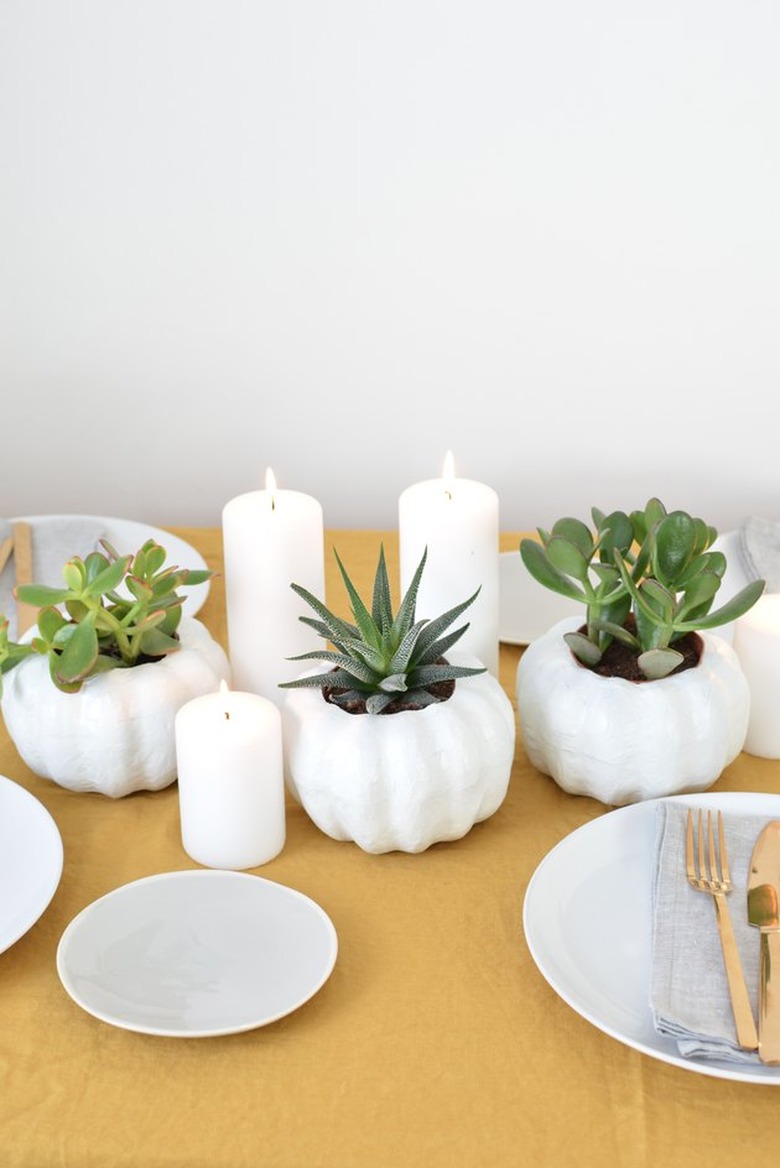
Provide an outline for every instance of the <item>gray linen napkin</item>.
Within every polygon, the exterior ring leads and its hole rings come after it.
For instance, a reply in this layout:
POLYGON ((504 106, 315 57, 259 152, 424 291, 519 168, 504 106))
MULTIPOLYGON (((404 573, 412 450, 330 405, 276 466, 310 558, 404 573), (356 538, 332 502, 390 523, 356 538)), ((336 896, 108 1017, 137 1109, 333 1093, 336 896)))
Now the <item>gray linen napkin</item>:
POLYGON ((780 592, 780 523, 768 521, 759 517, 748 517, 739 527, 739 548, 749 579, 765 579, 767 592, 780 592))
MULTIPOLYGON (((31 519, 32 563, 32 582, 58 587, 63 585, 62 568, 73 555, 86 556, 90 551, 95 550, 97 542, 104 533, 103 525, 88 516, 52 516, 31 519)), ((16 603, 11 592, 15 584, 15 563, 13 553, 0 574, 0 610, 9 620, 9 637, 14 640, 17 635, 16 603)), ((0 519, 0 543, 12 533, 12 522, 0 519)))
MULTIPOLYGON (((687 804, 672 800, 659 803, 657 815, 657 858, 653 905, 653 927, 651 1003, 656 1031, 675 1039, 682 1056, 724 1060, 739 1063, 760 1063, 757 1054, 744 1051, 737 1044, 735 1030, 712 896, 692 888, 686 880, 684 865, 687 804)), ((723 814, 729 863, 734 889, 727 899, 755 1018, 757 1014, 759 967, 759 932, 748 924, 746 908, 747 881, 753 846, 768 817, 723 814)))

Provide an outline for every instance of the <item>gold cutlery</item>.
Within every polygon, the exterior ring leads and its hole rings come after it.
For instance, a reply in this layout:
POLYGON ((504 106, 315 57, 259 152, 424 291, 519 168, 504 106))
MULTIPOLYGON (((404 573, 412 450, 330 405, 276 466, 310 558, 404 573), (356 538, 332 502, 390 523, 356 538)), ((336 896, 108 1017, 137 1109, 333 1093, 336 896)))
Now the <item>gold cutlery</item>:
POLYGON ((751 925, 760 929, 760 961, 758 1022, 759 1042, 759 1056, 763 1062, 774 1065, 780 1064, 780 821, 773 821, 766 825, 759 836, 752 854, 748 880, 747 909, 748 920, 751 925))
POLYGON ((729 869, 722 813, 718 810, 718 848, 716 853, 711 810, 707 812, 707 844, 705 849, 703 814, 699 809, 697 831, 694 832, 693 811, 688 811, 686 838, 686 868, 687 878, 692 887, 710 894, 713 898, 738 1041, 742 1049, 755 1050, 760 1046, 726 897, 733 887, 729 869), (695 847, 694 834, 698 839, 695 847))
MULTIPOLYGON (((32 531, 29 523, 20 521, 13 524, 12 535, 6 538, 0 547, 0 559, 4 556, 3 565, 13 549, 16 585, 32 583, 32 531)), ((38 609, 17 600, 17 637, 37 622, 38 609)))

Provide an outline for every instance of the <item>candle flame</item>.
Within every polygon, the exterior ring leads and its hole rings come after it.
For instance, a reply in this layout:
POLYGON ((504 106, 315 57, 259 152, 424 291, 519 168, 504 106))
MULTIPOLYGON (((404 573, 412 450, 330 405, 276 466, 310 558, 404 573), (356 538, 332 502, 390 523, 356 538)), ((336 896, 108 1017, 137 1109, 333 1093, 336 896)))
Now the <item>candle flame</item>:
POLYGON ((445 456, 443 465, 442 476, 445 493, 448 499, 452 499, 452 487, 455 476, 454 459, 452 451, 448 450, 445 456))
MULTIPOLYGON (((228 693, 230 692, 226 680, 221 678, 219 690, 220 696, 226 701, 228 693)), ((224 712, 226 720, 230 720, 230 714, 227 708, 225 708, 224 712)))
POLYGON ((271 510, 275 510, 275 495, 277 488, 276 478, 272 470, 269 466, 266 471, 265 482, 265 488, 270 497, 271 510))

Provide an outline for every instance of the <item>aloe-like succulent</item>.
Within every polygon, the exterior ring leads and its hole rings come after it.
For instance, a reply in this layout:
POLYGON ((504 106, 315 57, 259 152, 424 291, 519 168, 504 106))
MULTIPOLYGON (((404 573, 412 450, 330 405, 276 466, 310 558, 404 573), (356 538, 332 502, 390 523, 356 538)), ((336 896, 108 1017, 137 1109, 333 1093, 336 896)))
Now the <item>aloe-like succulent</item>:
POLYGON ((294 661, 317 660, 329 663, 330 670, 280 684, 280 688, 317 687, 328 690, 329 700, 345 708, 358 701, 368 714, 387 712, 391 702, 394 710, 425 707, 442 699, 430 688, 437 683, 483 673, 485 668, 452 665, 442 658, 468 628, 468 624, 446 633, 449 626, 475 601, 479 589, 468 599, 434 619, 416 621, 415 610, 418 590, 427 557, 426 549, 395 616, 392 611, 391 596, 383 547, 381 547, 374 581, 371 610, 361 600, 337 553, 336 558, 350 601, 355 625, 340 619, 309 591, 293 582, 292 589, 313 608, 320 619, 303 616, 299 618, 335 647, 305 653, 289 659, 294 661))
POLYGON ((574 518, 559 519, 550 531, 537 528, 540 540, 522 539, 519 550, 526 568, 541 585, 586 605, 585 631, 564 634, 573 654, 586 666, 596 666, 614 638, 635 650, 640 671, 649 680, 669 675, 684 659, 673 643, 689 632, 715 628, 738 618, 753 605, 765 588, 764 580, 752 581, 718 610, 711 609, 727 566, 723 552, 710 550, 718 534, 715 528, 681 510, 668 512, 659 499, 653 497, 642 511, 605 513, 593 507, 591 513, 593 528, 574 518), (633 614, 633 630, 625 626, 633 614))
POLYGON ((103 550, 70 559, 63 568, 64 588, 35 584, 18 585, 15 592, 17 599, 39 608, 36 633, 29 642, 15 643, 8 638, 8 621, 0 615, 0 674, 6 672, 32 653, 48 655, 51 679, 64 692, 77 692, 89 676, 115 668, 126 668, 166 655, 180 647, 176 632, 181 619, 183 599, 177 590, 184 585, 202 583, 213 574, 208 570, 165 567, 166 550, 151 538, 133 555, 119 555, 109 542, 101 540, 103 550))

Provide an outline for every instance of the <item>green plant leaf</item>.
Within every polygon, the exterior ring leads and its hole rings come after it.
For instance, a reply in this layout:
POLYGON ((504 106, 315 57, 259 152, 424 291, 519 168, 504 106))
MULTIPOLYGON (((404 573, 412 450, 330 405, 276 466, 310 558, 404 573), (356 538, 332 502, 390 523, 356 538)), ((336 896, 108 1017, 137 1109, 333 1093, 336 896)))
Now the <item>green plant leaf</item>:
POLYGON ((653 559, 655 574, 662 583, 673 585, 693 557, 696 544, 696 526, 694 521, 686 512, 676 511, 667 515, 658 525, 655 532, 655 554, 653 559))
POLYGON ((761 595, 765 587, 765 581, 757 580, 750 583, 721 607, 703 618, 698 618, 693 622, 680 622, 677 627, 684 631, 688 631, 697 629, 708 630, 736 620, 751 608, 761 595))
POLYGON ((83 680, 88 676, 97 658, 98 652, 98 640, 93 621, 87 618, 82 624, 69 626, 70 633, 56 664, 56 674, 60 681, 70 684, 83 680))
POLYGON ((130 556, 125 556, 114 562, 110 563, 85 584, 84 595, 95 598, 116 588, 122 581, 130 561, 130 556))
POLYGON ((656 680, 669 675, 684 659, 682 654, 675 650, 667 648, 653 648, 639 655, 637 662, 641 671, 648 680, 656 680))
POLYGON ((520 552, 524 565, 534 579, 548 589, 571 599, 586 603, 587 598, 583 590, 576 585, 553 566, 545 550, 537 541, 529 538, 520 541, 520 552))
POLYGON ((55 606, 65 602, 71 594, 69 590, 56 588, 32 583, 19 585, 13 589, 13 594, 18 600, 36 607, 41 607, 50 605, 55 606))
POLYGON ((597 645, 583 634, 575 631, 564 634, 564 640, 576 658, 588 667, 598 664, 602 656, 602 650, 597 645))
POLYGON ((592 558, 595 548, 593 536, 588 527, 580 520, 568 517, 559 520, 553 525, 552 532, 548 544, 560 538, 567 543, 574 545, 582 559, 587 562, 592 558))
POLYGON ((357 626, 366 642, 375 648, 381 647, 382 641, 381 631, 377 626, 372 617, 351 581, 338 554, 334 548, 334 554, 346 589, 349 597, 352 611, 357 626))
POLYGON ((584 555, 578 546, 571 541, 554 533, 546 548, 548 558, 555 569, 566 576, 572 577, 584 584, 588 579, 589 558, 584 555))
POLYGON ((374 622, 383 634, 392 627, 393 621, 391 595, 383 545, 380 545, 379 560, 375 576, 372 600, 372 614, 374 622))

